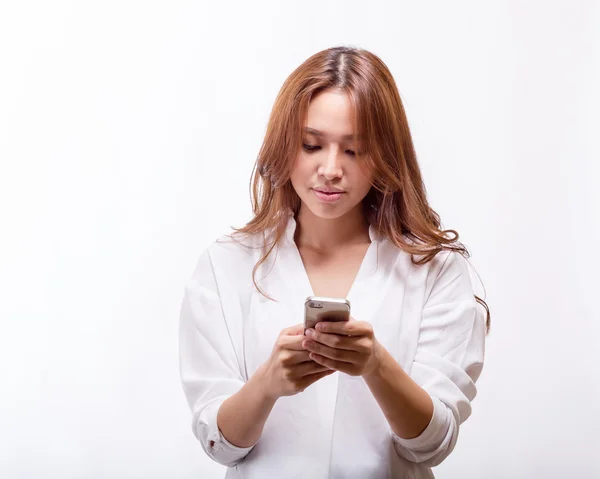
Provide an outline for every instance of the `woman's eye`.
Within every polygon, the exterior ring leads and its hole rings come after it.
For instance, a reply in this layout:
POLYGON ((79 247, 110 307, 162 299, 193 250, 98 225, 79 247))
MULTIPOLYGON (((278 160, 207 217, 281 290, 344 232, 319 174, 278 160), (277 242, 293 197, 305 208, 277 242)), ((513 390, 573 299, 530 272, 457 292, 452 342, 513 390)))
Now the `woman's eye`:
MULTIPOLYGON (((303 147, 306 151, 311 152, 315 151, 321 148, 320 147, 320 146, 313 145, 303 144, 303 147)), ((347 153, 351 156, 356 156, 356 153, 352 150, 347 150, 347 153)))
POLYGON ((303 146, 305 150, 310 152, 314 151, 319 148, 318 146, 310 145, 306 144, 303 144, 303 146))

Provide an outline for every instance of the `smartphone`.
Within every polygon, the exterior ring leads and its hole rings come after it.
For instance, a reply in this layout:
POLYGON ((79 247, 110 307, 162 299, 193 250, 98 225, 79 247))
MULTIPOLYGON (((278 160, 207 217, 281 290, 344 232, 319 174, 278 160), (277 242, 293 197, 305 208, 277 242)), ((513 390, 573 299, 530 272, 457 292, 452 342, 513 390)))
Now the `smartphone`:
POLYGON ((310 296, 306 298, 305 304, 304 327, 304 331, 310 328, 314 328, 317 323, 321 321, 348 321, 350 318, 350 303, 346 298, 341 298, 314 296, 310 296))

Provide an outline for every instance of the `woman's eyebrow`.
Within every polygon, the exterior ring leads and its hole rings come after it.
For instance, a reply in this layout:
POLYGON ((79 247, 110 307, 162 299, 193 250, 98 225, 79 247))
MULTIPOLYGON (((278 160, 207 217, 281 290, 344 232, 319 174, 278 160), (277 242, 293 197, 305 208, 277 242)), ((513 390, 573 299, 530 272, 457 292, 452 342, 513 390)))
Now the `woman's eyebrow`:
MULTIPOLYGON (((304 132, 310 134, 312 134, 319 137, 325 137, 329 136, 328 134, 319 130, 308 127, 304 127, 304 132)), ((342 135, 342 137, 341 138, 345 140, 350 139, 354 139, 356 135, 350 134, 346 134, 348 135, 342 135)))

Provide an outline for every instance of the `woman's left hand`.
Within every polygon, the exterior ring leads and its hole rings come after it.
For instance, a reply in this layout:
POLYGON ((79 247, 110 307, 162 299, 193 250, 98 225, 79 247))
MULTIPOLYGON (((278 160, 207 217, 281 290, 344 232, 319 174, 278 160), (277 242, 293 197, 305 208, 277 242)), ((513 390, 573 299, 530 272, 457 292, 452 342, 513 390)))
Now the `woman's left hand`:
POLYGON ((376 340, 371 324, 367 322, 355 320, 351 317, 349 321, 321 321, 315 326, 316 330, 311 328, 306 331, 307 338, 302 343, 303 347, 311 352, 310 357, 316 362, 326 367, 340 371, 353 376, 363 376, 371 374, 376 371, 379 365, 381 344, 376 340))

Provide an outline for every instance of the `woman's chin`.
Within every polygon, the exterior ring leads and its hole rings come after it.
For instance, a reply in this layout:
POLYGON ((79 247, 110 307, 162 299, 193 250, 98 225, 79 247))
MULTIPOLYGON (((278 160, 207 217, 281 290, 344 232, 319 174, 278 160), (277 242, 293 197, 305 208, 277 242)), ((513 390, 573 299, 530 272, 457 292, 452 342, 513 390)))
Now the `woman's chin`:
POLYGON ((305 207, 307 207, 313 215, 321 219, 333 220, 342 217, 350 210, 342 205, 324 204, 320 203, 314 204, 315 203, 309 204, 305 203, 305 207))

